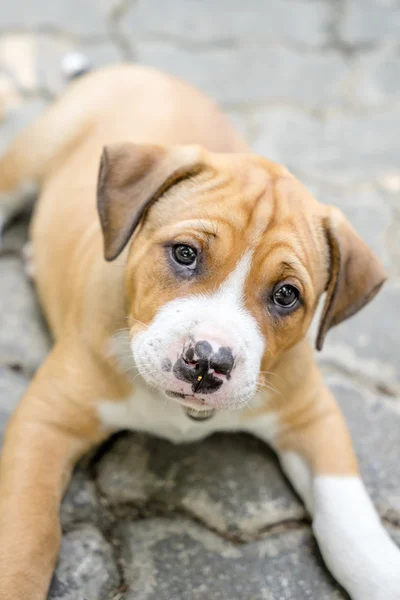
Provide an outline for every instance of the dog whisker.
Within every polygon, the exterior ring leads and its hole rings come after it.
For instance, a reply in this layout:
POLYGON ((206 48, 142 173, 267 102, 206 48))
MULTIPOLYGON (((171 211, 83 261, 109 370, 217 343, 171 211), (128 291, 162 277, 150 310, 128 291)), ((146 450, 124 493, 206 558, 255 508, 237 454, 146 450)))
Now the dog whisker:
POLYGON ((131 317, 130 320, 141 325, 142 325, 147 328, 149 327, 149 325, 135 318, 131 317))
POLYGON ((283 398, 284 397, 281 391, 277 389, 273 386, 266 383, 261 383, 257 384, 257 390, 260 392, 270 391, 278 395, 283 398))
POLYGON ((262 375, 270 375, 274 376, 278 378, 282 381, 284 381, 283 377, 280 375, 276 373, 268 371, 260 371, 259 374, 262 375))

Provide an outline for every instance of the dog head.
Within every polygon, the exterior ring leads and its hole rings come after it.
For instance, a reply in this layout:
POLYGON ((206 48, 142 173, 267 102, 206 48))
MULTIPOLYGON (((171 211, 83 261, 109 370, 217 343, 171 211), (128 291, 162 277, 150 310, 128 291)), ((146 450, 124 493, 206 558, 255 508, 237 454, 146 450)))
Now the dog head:
POLYGON ((318 203, 285 168, 251 154, 214 154, 196 146, 166 147, 126 143, 105 148, 101 162, 98 187, 98 207, 103 234, 106 261, 113 261, 126 248, 126 289, 133 355, 140 372, 147 382, 183 404, 199 410, 212 408, 237 409, 248 403, 255 395, 260 372, 270 370, 283 354, 305 336, 322 293, 327 292, 316 345, 321 348, 328 329, 354 314, 376 294, 385 279, 382 266, 339 211, 318 203))

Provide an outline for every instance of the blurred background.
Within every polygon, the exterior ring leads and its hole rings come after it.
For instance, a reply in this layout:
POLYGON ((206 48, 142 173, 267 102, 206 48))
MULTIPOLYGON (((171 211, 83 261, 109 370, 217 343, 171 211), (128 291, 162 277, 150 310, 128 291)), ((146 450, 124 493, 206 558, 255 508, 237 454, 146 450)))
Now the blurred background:
MULTIPOLYGON (((48 105, 68 85, 60 67, 67 52, 81 52, 96 67, 124 60, 148 64, 185 78, 217 100, 257 153, 286 164, 322 202, 338 205, 385 264, 390 280, 371 306, 330 333, 320 359, 328 383, 332 386, 350 425, 366 483, 390 531, 400 543, 400 56, 400 4, 393 0, 0 0, 0 151, 4 150, 15 133, 48 105)), ((59 600, 154 599, 203 599, 256 600, 345 598, 322 566, 307 524, 305 512, 280 473, 273 454, 247 436, 217 436, 204 443, 181 448, 143 436, 120 436, 90 469, 79 468, 63 506, 64 543, 50 598, 59 600)), ((24 274, 19 252, 27 235, 26 221, 17 222, 6 235, 6 246, 11 252, 0 260, 0 436, 9 415, 50 346, 37 306, 34 293, 24 274)))

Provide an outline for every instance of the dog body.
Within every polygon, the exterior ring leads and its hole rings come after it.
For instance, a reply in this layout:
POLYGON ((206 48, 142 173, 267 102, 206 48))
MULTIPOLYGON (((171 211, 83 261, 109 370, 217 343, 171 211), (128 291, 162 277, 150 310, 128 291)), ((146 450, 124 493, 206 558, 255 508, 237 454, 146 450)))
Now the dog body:
POLYGON ((326 564, 355 600, 394 600, 400 597, 400 553, 384 530, 361 482, 349 435, 336 403, 324 385, 305 337, 323 291, 328 291, 316 342, 320 348, 327 330, 358 310, 375 295, 385 278, 379 262, 337 210, 319 204, 285 168, 254 155, 212 103, 188 85, 144 67, 119 66, 91 74, 78 81, 30 129, 20 135, 0 162, 0 207, 5 221, 21 206, 28 191, 39 184, 41 192, 31 229, 35 278, 41 301, 55 339, 54 347, 7 427, 0 467, 0 599, 44 600, 60 544, 59 503, 76 460, 119 428, 150 432, 176 442, 198 440, 216 431, 249 431, 273 446, 284 469, 313 517, 313 528, 326 564))

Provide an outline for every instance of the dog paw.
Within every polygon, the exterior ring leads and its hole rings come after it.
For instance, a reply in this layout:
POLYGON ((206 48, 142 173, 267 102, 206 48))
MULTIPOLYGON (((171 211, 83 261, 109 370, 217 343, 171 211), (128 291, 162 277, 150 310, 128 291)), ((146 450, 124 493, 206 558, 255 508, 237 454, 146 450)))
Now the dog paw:
POLYGON ((382 585, 382 589, 378 590, 375 596, 374 595, 374 600, 400 600, 400 563, 399 565, 399 569, 391 578, 386 580, 382 585))
POLYGON ((357 594, 354 596, 353 600, 400 600, 400 552, 396 550, 393 554, 389 553, 384 556, 380 557, 381 561, 381 565, 378 572, 370 572, 364 579, 357 594))

